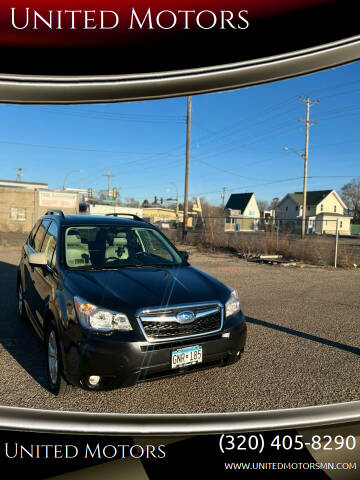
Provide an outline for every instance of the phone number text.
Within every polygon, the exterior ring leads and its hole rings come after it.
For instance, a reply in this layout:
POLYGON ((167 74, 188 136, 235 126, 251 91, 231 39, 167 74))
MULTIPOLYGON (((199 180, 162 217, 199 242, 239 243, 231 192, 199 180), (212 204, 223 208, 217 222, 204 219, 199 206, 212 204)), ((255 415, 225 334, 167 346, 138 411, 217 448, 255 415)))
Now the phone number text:
MULTIPOLYGON (((305 440, 303 435, 276 435, 269 443, 270 447, 276 450, 282 450, 286 451, 295 450, 301 450, 305 448, 309 448, 315 450, 331 451, 344 449, 349 450, 354 450, 357 445, 357 438, 351 435, 347 436, 338 435, 334 436, 328 435, 313 435, 310 440, 305 440)), ((267 445, 263 435, 261 433, 248 436, 244 435, 221 434, 219 441, 219 448, 222 453, 235 450, 240 451, 256 451, 261 453, 267 445)))

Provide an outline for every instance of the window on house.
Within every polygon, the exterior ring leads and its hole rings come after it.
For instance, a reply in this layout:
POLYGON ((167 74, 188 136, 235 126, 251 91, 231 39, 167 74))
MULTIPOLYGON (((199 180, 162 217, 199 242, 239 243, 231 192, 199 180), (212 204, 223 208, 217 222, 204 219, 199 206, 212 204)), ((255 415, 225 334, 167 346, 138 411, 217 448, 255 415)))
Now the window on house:
POLYGON ((10 219, 13 220, 22 221, 26 220, 26 210, 25 208, 17 207, 10 207, 10 219))
POLYGON ((321 204, 320 209, 321 207, 321 212, 323 212, 323 204, 321 204))
POLYGON ((343 224, 342 220, 341 222, 340 220, 340 228, 342 228, 343 224))
POLYGON ((336 204, 334 207, 334 211, 336 214, 336 204))
POLYGON ((285 210, 288 211, 288 207, 287 206, 285 210))
POLYGON ((298 211, 299 207, 297 205, 296 207, 296 211, 298 211))

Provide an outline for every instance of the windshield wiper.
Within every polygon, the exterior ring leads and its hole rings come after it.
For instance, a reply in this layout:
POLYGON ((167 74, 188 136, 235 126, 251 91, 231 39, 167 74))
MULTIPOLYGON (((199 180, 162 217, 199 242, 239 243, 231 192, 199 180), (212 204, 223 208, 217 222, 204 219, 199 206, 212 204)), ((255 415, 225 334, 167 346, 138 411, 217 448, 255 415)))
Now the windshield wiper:
POLYGON ((128 264, 126 265, 122 265, 118 267, 123 268, 154 268, 165 267, 178 266, 174 264, 128 264))
POLYGON ((112 270, 116 270, 124 268, 153 268, 170 267, 181 266, 181 264, 121 264, 123 265, 101 266, 95 266, 79 268, 73 268, 70 270, 79 271, 93 271, 112 270))

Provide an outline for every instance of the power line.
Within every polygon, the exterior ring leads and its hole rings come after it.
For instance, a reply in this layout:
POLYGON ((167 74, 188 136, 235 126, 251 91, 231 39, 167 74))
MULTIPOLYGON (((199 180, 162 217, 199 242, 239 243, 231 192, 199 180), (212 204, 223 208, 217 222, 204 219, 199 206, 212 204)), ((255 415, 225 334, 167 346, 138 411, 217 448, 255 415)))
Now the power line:
POLYGON ((213 151, 207 154, 198 156, 197 158, 209 158, 214 156, 218 156, 221 154, 228 153, 238 148, 239 149, 255 143, 260 139, 266 138, 268 135, 274 136, 275 131, 277 134, 286 133, 297 128, 296 125, 289 126, 289 122, 285 122, 278 125, 273 126, 269 129, 264 132, 260 135, 257 136, 251 135, 252 141, 238 145, 232 147, 224 150, 213 151))
POLYGON ((91 152, 100 153, 122 154, 127 155, 133 154, 150 155, 163 155, 176 156, 180 156, 180 154, 172 154, 169 152, 145 152, 127 151, 111 150, 93 149, 72 147, 55 145, 39 144, 33 144, 29 143, 8 141, 0 140, 0 143, 7 144, 23 146, 41 148, 55 149, 75 151, 91 152))
POLYGON ((78 109, 78 110, 71 109, 68 107, 62 110, 54 108, 41 106, 37 107, 33 107, 24 105, 15 105, 16 108, 20 108, 28 110, 33 110, 40 112, 50 113, 76 117, 105 120, 129 121, 144 123, 167 123, 171 122, 176 123, 185 123, 185 117, 177 115, 131 114, 124 114, 116 112, 103 112, 92 110, 88 110, 86 111, 78 109))
MULTIPOLYGON (((299 177, 292 177, 284 179, 272 180, 268 182, 262 183, 252 184, 235 187, 228 188, 228 192, 233 192, 246 189, 257 187, 289 182, 301 179, 303 179, 303 175, 299 177)), ((356 178, 360 175, 354 175, 330 176, 308 176, 307 179, 320 178, 356 178)), ((210 194, 218 194, 222 192, 222 189, 219 189, 211 191, 203 192, 192 192, 191 196, 198 196, 210 194)))
MULTIPOLYGON (((213 131, 207 135, 194 140, 197 142, 201 142, 203 139, 207 139, 207 144, 211 142, 211 137, 216 137, 216 139, 220 139, 228 137, 233 133, 238 130, 242 123, 246 122, 245 127, 242 127, 242 131, 261 124, 265 123, 269 121, 269 119, 265 119, 263 114, 270 110, 272 114, 278 107, 279 109, 279 104, 275 104, 259 112, 256 112, 252 115, 245 117, 238 121, 215 132, 213 131), (256 116, 256 117, 261 116, 262 120, 249 123, 249 120, 256 116), (224 132, 227 133, 224 135, 220 135, 224 132)), ((275 118, 279 116, 290 112, 294 110, 294 108, 274 115, 271 115, 270 118, 275 118)), ((290 100, 293 100, 293 97, 289 97, 291 98, 281 103, 288 104, 290 100)), ((231 142, 236 144, 239 140, 231 142)))

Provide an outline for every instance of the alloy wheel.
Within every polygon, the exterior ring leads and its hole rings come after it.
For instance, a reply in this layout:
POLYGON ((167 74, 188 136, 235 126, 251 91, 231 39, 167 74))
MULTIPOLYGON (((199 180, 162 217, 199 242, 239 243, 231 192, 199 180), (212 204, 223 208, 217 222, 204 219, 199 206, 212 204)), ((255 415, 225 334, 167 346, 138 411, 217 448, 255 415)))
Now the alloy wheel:
POLYGON ((48 360, 49 372, 51 381, 54 385, 57 383, 58 379, 58 373, 59 369, 58 364, 58 353, 56 335, 54 331, 55 330, 51 330, 48 340, 48 360))
POLYGON ((22 316, 23 312, 23 292, 21 282, 19 283, 18 294, 18 306, 20 317, 22 316))

